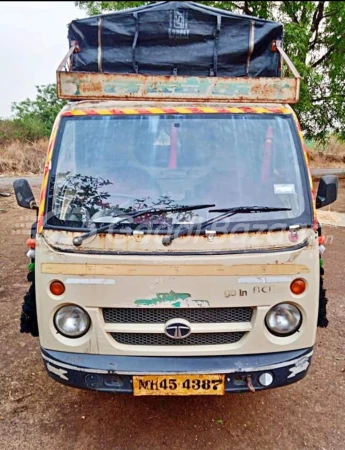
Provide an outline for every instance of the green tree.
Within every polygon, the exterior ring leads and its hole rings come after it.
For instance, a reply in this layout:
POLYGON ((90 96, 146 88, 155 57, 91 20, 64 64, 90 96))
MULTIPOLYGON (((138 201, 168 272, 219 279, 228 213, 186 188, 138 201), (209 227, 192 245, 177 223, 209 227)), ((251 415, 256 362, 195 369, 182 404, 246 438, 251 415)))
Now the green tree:
POLYGON ((60 110, 66 102, 57 98, 56 84, 47 84, 49 85, 35 86, 37 91, 35 100, 28 99, 12 104, 12 111, 14 114, 14 121, 21 131, 21 137, 28 140, 34 140, 43 137, 49 137, 55 119, 60 110))
MULTIPOLYGON (((322 139, 330 132, 336 133, 345 138, 345 53, 344 49, 345 31, 345 2, 337 1, 200 1, 200 3, 238 13, 279 21, 283 24, 285 29, 284 48, 301 74, 302 80, 300 103, 294 106, 303 127, 308 137, 322 139)), ((85 10, 91 15, 145 5, 152 2, 138 1, 76 1, 76 5, 85 10)))

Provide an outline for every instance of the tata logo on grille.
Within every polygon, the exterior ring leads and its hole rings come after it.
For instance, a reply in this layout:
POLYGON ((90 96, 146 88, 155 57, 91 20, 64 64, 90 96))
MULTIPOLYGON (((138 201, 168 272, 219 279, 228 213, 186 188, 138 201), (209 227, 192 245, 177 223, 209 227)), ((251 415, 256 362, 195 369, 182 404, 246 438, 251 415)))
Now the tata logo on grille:
POLYGON ((186 320, 180 319, 173 319, 166 322, 164 331, 166 335, 170 338, 175 339, 183 339, 188 337, 191 333, 191 327, 190 323, 186 320))

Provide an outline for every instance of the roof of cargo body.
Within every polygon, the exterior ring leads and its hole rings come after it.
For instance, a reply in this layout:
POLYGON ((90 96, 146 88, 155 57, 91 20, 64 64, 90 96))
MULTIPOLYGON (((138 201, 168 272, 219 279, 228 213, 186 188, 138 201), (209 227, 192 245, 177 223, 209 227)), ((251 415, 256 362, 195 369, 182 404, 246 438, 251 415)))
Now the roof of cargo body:
POLYGON ((69 46, 72 47, 76 41, 80 50, 72 55, 72 71, 92 73, 97 72, 120 74, 202 76, 239 77, 245 76, 256 77, 280 77, 280 54, 272 49, 274 41, 283 41, 283 25, 279 22, 232 13, 228 11, 209 7, 193 2, 185 1, 156 2, 145 6, 74 20, 69 24, 68 31, 69 46))

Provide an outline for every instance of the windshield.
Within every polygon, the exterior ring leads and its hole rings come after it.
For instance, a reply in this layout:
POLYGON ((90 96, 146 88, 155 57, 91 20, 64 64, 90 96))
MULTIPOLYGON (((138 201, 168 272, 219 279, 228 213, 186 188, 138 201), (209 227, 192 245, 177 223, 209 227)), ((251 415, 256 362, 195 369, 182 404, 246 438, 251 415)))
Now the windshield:
MULTIPOLYGON (((296 128, 291 115, 261 114, 168 114, 164 115, 148 115, 63 117, 58 138, 55 146, 50 186, 50 209, 53 217, 49 224, 79 227, 89 227, 91 223, 108 223, 116 215, 153 207, 160 208, 205 204, 214 204, 217 209, 257 205, 290 209, 286 211, 275 211, 264 214, 239 215, 228 220, 239 222, 266 221, 293 222, 310 212, 305 174, 296 128)), ((135 223, 178 225, 199 222, 215 216, 206 209, 171 213, 143 215, 135 219, 135 223)))

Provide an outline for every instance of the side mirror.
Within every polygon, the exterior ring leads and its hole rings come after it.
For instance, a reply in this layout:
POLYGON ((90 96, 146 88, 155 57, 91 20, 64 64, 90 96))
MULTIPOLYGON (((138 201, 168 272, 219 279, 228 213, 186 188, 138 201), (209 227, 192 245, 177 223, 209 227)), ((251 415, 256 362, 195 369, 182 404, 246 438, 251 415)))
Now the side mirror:
POLYGON ((16 198, 18 205, 24 208, 31 209, 38 209, 32 190, 27 180, 25 179, 19 179, 14 181, 13 185, 16 198))
POLYGON ((326 175, 321 178, 319 184, 316 200, 316 208, 321 208, 326 206, 336 201, 338 192, 338 178, 333 175, 326 175))

